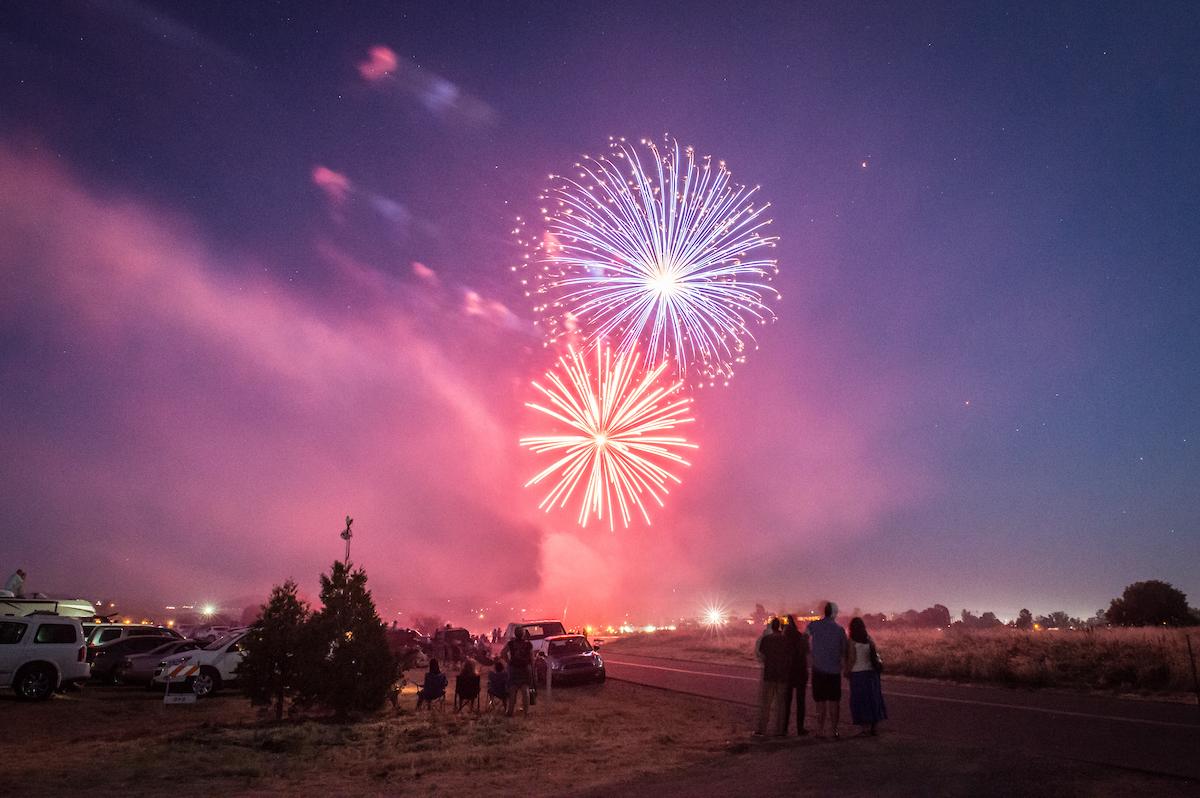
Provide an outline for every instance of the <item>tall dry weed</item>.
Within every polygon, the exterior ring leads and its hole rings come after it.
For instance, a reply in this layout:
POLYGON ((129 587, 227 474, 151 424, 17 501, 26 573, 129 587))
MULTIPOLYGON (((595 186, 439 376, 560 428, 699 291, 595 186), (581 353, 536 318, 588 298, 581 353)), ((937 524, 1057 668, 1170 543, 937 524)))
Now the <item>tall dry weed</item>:
MULTIPOLYGON (((997 684, 1033 688, 1099 689, 1117 692, 1156 693, 1185 693, 1195 690, 1187 647, 1187 635, 1193 636, 1193 649, 1200 660, 1200 634, 1196 630, 1155 628, 1106 628, 1091 630, 1048 630, 1024 631, 1003 627, 989 630, 926 629, 871 630, 884 661, 886 674, 984 684, 997 684)), ((701 630, 679 630, 630 635, 606 646, 612 652, 750 666, 755 666, 754 643, 758 630, 737 625, 718 634, 701 630)))
POLYGON ((1141 693, 1184 692, 1195 690, 1186 642, 1188 630, 1158 628, 1026 631, 1003 628, 977 631, 943 630, 880 630, 873 634, 887 664, 887 673, 968 682, 1009 684, 1013 686, 1094 689, 1141 693))

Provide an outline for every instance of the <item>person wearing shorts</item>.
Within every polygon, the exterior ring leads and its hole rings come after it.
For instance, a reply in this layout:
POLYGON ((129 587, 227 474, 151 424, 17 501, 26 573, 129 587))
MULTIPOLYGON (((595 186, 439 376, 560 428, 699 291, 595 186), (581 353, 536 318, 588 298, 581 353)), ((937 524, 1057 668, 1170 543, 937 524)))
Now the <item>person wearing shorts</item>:
POLYGON ((807 633, 811 641, 812 687, 813 700, 816 704, 816 735, 820 740, 825 738, 825 720, 828 715, 831 722, 830 732, 833 739, 840 739, 838 728, 840 709, 843 662, 848 645, 846 631, 835 621, 838 610, 836 603, 829 602, 825 605, 824 618, 808 624, 807 633))

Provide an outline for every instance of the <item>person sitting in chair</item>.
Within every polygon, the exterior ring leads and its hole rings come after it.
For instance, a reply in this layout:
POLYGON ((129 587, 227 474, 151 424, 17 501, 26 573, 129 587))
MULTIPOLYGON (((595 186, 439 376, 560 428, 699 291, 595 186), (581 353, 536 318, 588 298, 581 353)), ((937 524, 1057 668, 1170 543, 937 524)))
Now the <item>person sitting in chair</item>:
POLYGON ((474 703, 478 712, 478 701, 481 689, 481 682, 480 675, 476 670, 476 664, 471 660, 467 660, 464 664, 456 679, 456 685, 454 703, 455 712, 461 710, 464 706, 468 706, 474 703))
POLYGON ((488 674, 488 691, 489 707, 495 704, 505 708, 507 702, 508 688, 508 675, 503 660, 497 659, 494 664, 494 670, 488 674))
POLYGON ((417 708, 421 708, 423 704, 430 706, 434 700, 444 699, 448 683, 447 676, 442 672, 437 659, 431 659, 429 663, 429 669, 424 682, 417 694, 418 699, 417 708))

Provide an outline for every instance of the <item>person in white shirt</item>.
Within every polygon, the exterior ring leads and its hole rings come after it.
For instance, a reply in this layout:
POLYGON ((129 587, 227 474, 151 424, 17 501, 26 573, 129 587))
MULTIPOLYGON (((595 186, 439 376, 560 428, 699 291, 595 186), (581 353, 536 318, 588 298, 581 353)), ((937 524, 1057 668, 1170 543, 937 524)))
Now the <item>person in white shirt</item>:
POLYGON ((5 588, 13 597, 20 598, 24 598, 24 587, 26 574, 22 569, 18 568, 15 573, 10 576, 5 584, 5 588))
POLYGON ((849 642, 844 663, 844 672, 850 683, 850 707, 852 723, 860 727, 862 735, 877 735, 877 722, 888 719, 882 694, 880 676, 882 665, 873 640, 868 635, 862 618, 854 617, 849 626, 849 642))

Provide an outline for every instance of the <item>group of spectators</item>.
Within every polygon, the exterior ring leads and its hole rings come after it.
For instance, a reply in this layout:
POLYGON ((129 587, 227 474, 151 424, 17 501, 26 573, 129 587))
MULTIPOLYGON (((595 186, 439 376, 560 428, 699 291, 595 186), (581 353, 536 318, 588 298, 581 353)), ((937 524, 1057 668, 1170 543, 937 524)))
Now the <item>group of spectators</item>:
POLYGON ((876 735, 878 722, 887 718, 879 676, 882 666, 875 644, 868 635, 862 618, 851 619, 849 635, 836 621, 838 606, 831 601, 825 605, 823 618, 810 622, 802 633, 794 617, 773 618, 756 644, 756 655, 762 666, 759 717, 755 736, 787 735, 793 701, 795 701, 797 735, 805 735, 805 690, 808 682, 811 653, 812 693, 816 708, 816 737, 824 739, 827 718, 832 739, 841 739, 838 729, 843 678, 849 679, 851 720, 866 735, 876 735))
MULTIPOLYGON (((488 693, 489 703, 500 703, 509 717, 513 716, 519 701, 523 716, 528 717, 533 685, 533 646, 521 628, 516 628, 513 639, 507 643, 488 674, 488 693)), ((481 674, 477 673, 474 661, 467 660, 456 679, 455 700, 456 710, 478 698, 480 694, 481 674)), ((438 659, 431 659, 425 681, 418 691, 418 707, 444 698, 448 685, 448 677, 442 672, 438 659)))

